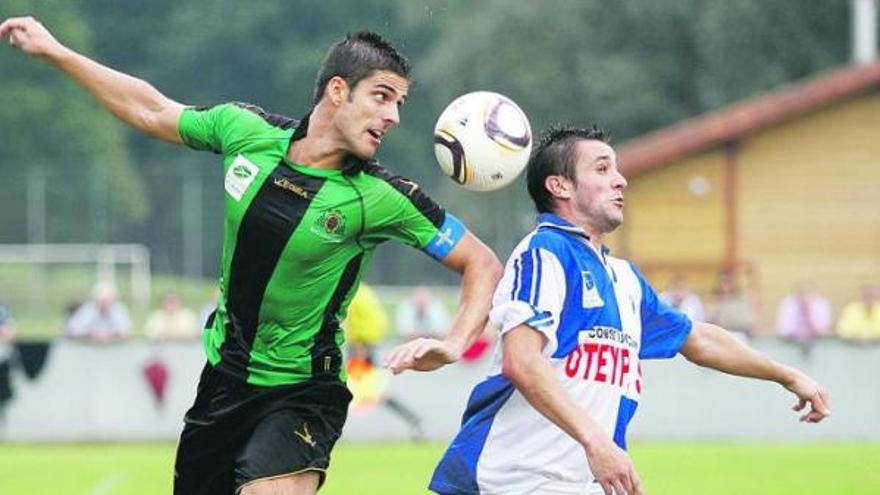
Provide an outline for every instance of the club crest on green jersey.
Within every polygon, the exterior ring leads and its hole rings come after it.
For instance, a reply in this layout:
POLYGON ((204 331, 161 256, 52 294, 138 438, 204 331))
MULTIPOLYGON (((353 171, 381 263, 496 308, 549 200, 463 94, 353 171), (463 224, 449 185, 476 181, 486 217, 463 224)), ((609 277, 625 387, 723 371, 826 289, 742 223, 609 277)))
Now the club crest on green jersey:
POLYGON ((318 216, 311 229, 311 232, 327 240, 337 241, 341 240, 345 235, 346 218, 342 212, 338 210, 329 210, 318 216))

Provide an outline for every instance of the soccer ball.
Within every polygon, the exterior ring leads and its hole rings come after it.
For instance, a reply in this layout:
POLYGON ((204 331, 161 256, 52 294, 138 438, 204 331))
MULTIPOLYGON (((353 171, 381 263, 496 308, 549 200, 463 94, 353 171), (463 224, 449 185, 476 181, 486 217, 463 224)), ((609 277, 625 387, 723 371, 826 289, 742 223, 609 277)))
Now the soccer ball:
POLYGON ((457 98, 445 108, 436 123, 434 132, 435 156, 442 170, 456 182, 471 190, 486 191, 498 189, 511 183, 525 167, 532 148, 532 133, 527 117, 521 109, 509 98, 494 92, 480 91, 466 94, 457 98))

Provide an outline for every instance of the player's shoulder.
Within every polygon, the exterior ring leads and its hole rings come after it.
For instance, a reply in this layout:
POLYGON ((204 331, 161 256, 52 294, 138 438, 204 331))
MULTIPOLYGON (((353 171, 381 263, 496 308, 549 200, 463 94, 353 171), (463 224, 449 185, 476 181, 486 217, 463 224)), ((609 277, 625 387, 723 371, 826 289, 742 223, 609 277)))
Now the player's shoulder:
POLYGON ((189 112, 210 114, 215 126, 220 127, 231 127, 241 130, 251 129, 256 130, 275 130, 284 131, 296 128, 300 121, 284 115, 268 112, 258 105, 237 101, 231 101, 209 106, 200 106, 187 108, 189 112))
POLYGON ((524 259, 536 260, 539 258, 542 260, 550 260, 555 259, 562 264, 566 258, 565 250, 560 242, 552 236, 545 233, 540 229, 536 229, 525 236, 518 242, 511 252, 506 266, 511 269, 517 261, 524 259))
POLYGON ((391 197, 395 197, 397 201, 410 203, 423 212, 433 212, 431 216, 436 216, 437 212, 443 212, 442 207, 428 195, 426 191, 415 181, 405 176, 399 175, 384 167, 375 160, 369 160, 361 163, 361 175, 364 181, 371 185, 373 189, 383 193, 392 192, 391 197))
POLYGON ((299 120, 280 114, 268 112, 258 105, 236 101, 226 104, 230 111, 240 119, 276 129, 281 130, 295 129, 299 122, 299 120))
POLYGON ((554 229, 538 228, 530 235, 528 246, 529 249, 541 249, 552 253, 557 256, 564 256, 570 249, 571 240, 569 236, 564 233, 554 229))
POLYGON ((377 187, 385 188, 389 188, 405 196, 411 196, 414 192, 422 190, 419 184, 409 178, 395 173, 383 166, 377 160, 369 160, 360 162, 360 169, 365 180, 377 187))

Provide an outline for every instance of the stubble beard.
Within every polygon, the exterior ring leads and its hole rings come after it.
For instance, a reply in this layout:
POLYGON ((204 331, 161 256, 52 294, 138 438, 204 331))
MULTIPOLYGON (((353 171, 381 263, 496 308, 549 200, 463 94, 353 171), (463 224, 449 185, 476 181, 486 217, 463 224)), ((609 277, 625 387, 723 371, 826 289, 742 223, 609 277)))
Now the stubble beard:
POLYGON ((603 234, 610 234, 620 226, 623 222, 623 211, 618 212, 612 212, 605 215, 601 226, 600 227, 603 234))

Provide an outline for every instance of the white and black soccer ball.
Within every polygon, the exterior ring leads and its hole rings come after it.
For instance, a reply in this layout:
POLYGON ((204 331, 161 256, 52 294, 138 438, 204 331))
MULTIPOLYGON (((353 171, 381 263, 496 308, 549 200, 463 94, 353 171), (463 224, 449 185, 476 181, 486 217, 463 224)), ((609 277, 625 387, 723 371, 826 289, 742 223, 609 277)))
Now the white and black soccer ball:
POLYGON ((511 183, 521 172, 527 163, 532 147, 532 134, 529 122, 524 112, 511 99, 494 92, 480 91, 466 94, 457 98, 445 108, 436 123, 434 132, 435 156, 444 173, 466 188, 477 191, 489 191, 501 188, 511 183))

